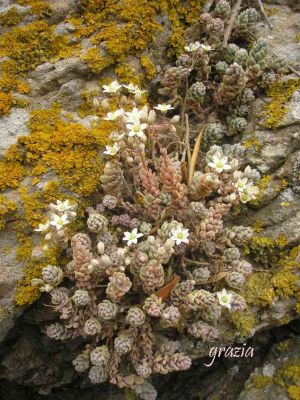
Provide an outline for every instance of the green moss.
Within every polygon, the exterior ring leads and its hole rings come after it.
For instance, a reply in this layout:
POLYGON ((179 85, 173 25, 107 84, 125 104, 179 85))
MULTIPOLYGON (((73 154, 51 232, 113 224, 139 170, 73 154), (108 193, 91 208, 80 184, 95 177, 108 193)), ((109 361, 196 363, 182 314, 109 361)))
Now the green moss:
POLYGON ((296 90, 300 88, 300 79, 299 78, 295 79, 291 79, 287 81, 277 81, 270 85, 267 94, 271 99, 270 103, 266 105, 264 112, 267 117, 265 124, 266 127, 271 129, 275 128, 279 126, 288 110, 286 106, 287 103, 291 98, 293 94, 296 90))
POLYGON ((296 36, 296 42, 298 42, 299 44, 300 40, 300 34, 299 32, 296 36))

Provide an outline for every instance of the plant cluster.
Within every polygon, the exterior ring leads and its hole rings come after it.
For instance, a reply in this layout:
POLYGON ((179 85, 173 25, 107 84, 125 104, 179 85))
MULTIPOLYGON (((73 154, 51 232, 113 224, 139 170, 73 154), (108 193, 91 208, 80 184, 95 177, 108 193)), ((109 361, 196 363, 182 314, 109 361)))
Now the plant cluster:
MULTIPOLYGON (((189 43, 174 67, 167 68, 162 78, 160 94, 169 98, 169 102, 150 107, 139 105, 144 91, 133 84, 122 85, 115 81, 102 87, 107 97, 100 104, 107 115, 102 119, 115 122, 115 130, 110 136, 111 144, 105 147, 104 155, 107 159, 101 179, 101 201, 94 207, 88 208, 87 226, 89 234, 81 232, 71 236, 67 225, 76 215, 76 206, 66 201, 50 205, 49 221, 37 228, 45 234, 45 247, 61 245, 70 262, 63 266, 48 265, 43 270, 40 278, 31 282, 50 294, 52 306, 61 319, 49 325, 44 329, 50 338, 62 341, 82 337, 82 350, 73 361, 74 368, 95 384, 107 381, 133 390, 143 399, 156 399, 156 391, 147 379, 153 374, 185 370, 191 367, 191 359, 182 346, 183 339, 189 336, 202 343, 222 341, 222 323, 230 318, 231 313, 246 313, 247 303, 239 293, 252 269, 252 265, 244 259, 241 250, 252 236, 252 229, 244 226, 226 226, 223 221, 234 206, 254 200, 258 193, 259 172, 243 163, 244 148, 238 144, 217 145, 225 135, 232 136, 246 128, 250 102, 254 100, 256 91, 277 77, 283 67, 283 62, 270 58, 265 40, 257 40, 248 51, 233 43, 223 46, 224 24, 231 13, 228 1, 221 0, 211 14, 202 14, 199 23, 199 42, 189 43), (200 145, 207 150, 205 156, 200 150, 200 145), (199 133, 194 144, 195 130, 199 133)), ((255 24, 258 15, 254 9, 247 9, 238 16, 234 30, 234 37, 239 37, 255 24)))
MULTIPOLYGON (((203 341, 215 341, 223 335, 218 328, 218 321, 232 311, 243 311, 246 306, 244 299, 235 291, 242 287, 246 278, 252 271, 251 264, 244 260, 239 249, 252 235, 252 229, 243 226, 223 227, 223 219, 234 205, 252 200, 257 193, 258 172, 248 167, 240 169, 240 162, 243 151, 241 145, 211 146, 200 169, 196 169, 188 183, 183 164, 179 159, 180 149, 167 152, 168 144, 175 140, 180 117, 167 118, 167 112, 174 107, 161 103, 153 109, 146 107, 138 108, 132 97, 119 94, 124 88, 115 81, 103 89, 115 96, 121 108, 107 113, 106 119, 118 121, 118 129, 111 136, 112 143, 103 153, 108 157, 101 180, 104 194, 102 201, 96 208, 89 208, 87 224, 90 234, 78 233, 71 238, 71 249, 65 249, 73 258, 64 268, 48 265, 43 269, 41 278, 31 282, 51 294, 51 301, 61 320, 48 326, 45 331, 50 338, 64 340, 81 336, 90 342, 74 361, 77 372, 87 372, 92 383, 100 383, 107 380, 120 386, 132 388, 144 398, 154 398, 155 390, 144 380, 153 373, 165 373, 187 369, 191 366, 191 359, 180 350, 180 345, 164 336, 164 332, 182 332, 203 341), (215 290, 215 283, 224 279, 222 290, 215 290), (64 276, 69 282, 61 287, 64 276)), ((38 231, 45 232, 46 246, 68 243, 68 231, 65 227, 75 215, 75 206, 66 201, 51 205, 49 221, 39 226, 38 231)), ((126 90, 135 93, 141 91, 128 84, 126 90)))
POLYGON ((258 18, 258 12, 253 8, 249 8, 241 12, 238 16, 233 27, 232 36, 234 41, 227 44, 224 40, 224 30, 230 16, 231 10, 229 2, 225 0, 220 0, 212 13, 205 13, 201 15, 197 28, 197 36, 198 40, 184 47, 184 51, 178 58, 175 66, 167 66, 161 80, 162 88, 158 90, 162 96, 167 96, 171 104, 180 108, 183 117, 185 113, 192 114, 194 127, 206 120, 206 126, 202 142, 202 149, 207 150, 211 145, 220 143, 226 138, 246 131, 251 104, 260 92, 277 80, 286 70, 287 66, 286 61, 272 55, 268 48, 268 39, 262 38, 256 40, 252 32, 258 18))

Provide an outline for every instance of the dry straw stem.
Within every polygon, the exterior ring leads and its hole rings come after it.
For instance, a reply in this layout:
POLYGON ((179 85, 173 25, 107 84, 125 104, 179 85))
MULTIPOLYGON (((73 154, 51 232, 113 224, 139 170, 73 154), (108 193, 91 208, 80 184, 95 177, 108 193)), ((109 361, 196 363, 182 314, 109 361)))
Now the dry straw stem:
POLYGON ((225 31, 222 45, 225 47, 228 43, 234 24, 239 12, 242 2, 242 0, 237 0, 232 9, 231 15, 227 26, 225 31))
POLYGON ((200 131, 196 140, 191 160, 189 171, 189 183, 190 183, 194 174, 195 169, 198 156, 200 148, 201 142, 205 130, 205 126, 207 125, 204 124, 200 131))
POLYGON ((256 0, 260 8, 261 12, 269 26, 270 30, 273 30, 273 27, 266 13, 263 5, 261 1, 262 0, 256 0))

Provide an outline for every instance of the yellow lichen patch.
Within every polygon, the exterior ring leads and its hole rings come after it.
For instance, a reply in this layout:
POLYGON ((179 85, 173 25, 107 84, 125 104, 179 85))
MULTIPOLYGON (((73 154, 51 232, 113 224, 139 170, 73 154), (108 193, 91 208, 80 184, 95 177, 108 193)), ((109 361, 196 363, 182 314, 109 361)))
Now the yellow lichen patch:
POLYGON ((23 6, 30 6, 30 8, 29 13, 37 16, 41 18, 46 18, 51 16, 52 11, 50 6, 47 2, 38 0, 16 0, 15 2, 23 6))
POLYGON ((290 349, 293 344, 292 340, 290 339, 286 339, 288 340, 285 340, 276 344, 276 350, 281 351, 279 352, 283 352, 289 349, 290 349))
POLYGON ((278 295, 282 298, 285 298, 294 294, 295 294, 298 289, 298 282, 299 278, 296 275, 294 269, 295 271, 295 266, 286 266, 283 268, 277 273, 273 276, 272 281, 273 284, 277 295, 278 295))
POLYGON ((292 249, 289 253, 282 257, 279 261, 280 270, 273 275, 272 281, 276 294, 282 298, 285 298, 289 296, 295 296, 296 298, 300 297, 300 292, 298 284, 299 277, 296 273, 299 269, 299 262, 296 262, 296 260, 299 255, 300 249, 300 245, 292 249))
POLYGON ((99 152, 102 146, 107 143, 108 134, 113 130, 115 124, 105 121, 102 122, 96 127, 88 129, 77 123, 61 121, 59 108, 55 107, 47 110, 36 110, 32 112, 29 124, 31 133, 27 136, 22 136, 18 138, 18 144, 24 151, 24 161, 32 166, 35 172, 43 173, 47 167, 55 171, 65 187, 77 193, 85 196, 90 194, 97 188, 102 170, 101 158, 99 152))
POLYGON ((242 337, 246 337, 250 335, 255 325, 256 319, 254 315, 249 311, 247 310, 242 311, 244 312, 232 312, 230 315, 230 320, 234 326, 238 331, 242 337))
POLYGON ((262 232, 264 228, 264 225, 262 221, 258 220, 256 220, 253 224, 252 226, 253 232, 258 233, 262 232))
POLYGON ((21 163, 20 164, 18 159, 14 162, 8 161, 4 161, 0 162, 0 190, 3 190, 7 188, 16 188, 21 180, 25 175, 26 171, 24 167, 21 163))
POLYGON ((268 385, 271 381, 271 378, 267 376, 261 375, 252 375, 251 377, 250 386, 254 386, 254 387, 259 389, 263 388, 268 385))
POLYGON ((294 390, 294 388, 300 388, 300 358, 295 358, 289 360, 283 364, 281 369, 277 370, 274 376, 274 383, 275 383, 285 389, 289 394, 291 399, 295 400, 299 400, 298 395, 300 391, 294 390), (291 393, 293 396, 295 397, 291 397, 291 393), (293 388, 292 390, 289 388, 293 388))
POLYGON ((1 195, 0 196, 0 229, 2 229, 5 227, 6 223, 6 217, 10 215, 17 210, 17 204, 13 201, 6 198, 5 196, 1 195))
POLYGON ((99 49, 95 47, 96 48, 91 48, 86 51, 81 57, 82 60, 86 62, 90 69, 95 73, 99 73, 104 69, 109 66, 113 63, 113 59, 108 56, 104 56, 100 55, 100 53, 99 49))
POLYGON ((277 14, 279 10, 279 9, 275 7, 265 6, 266 12, 268 16, 272 16, 277 14))
POLYGON ((1 68, 0 89, 0 115, 8 113, 10 108, 15 105, 21 106, 21 104, 16 102, 11 93, 12 90, 22 93, 29 93, 29 87, 24 80, 26 77, 26 72, 34 69, 40 64, 47 61, 76 55, 80 46, 78 45, 70 45, 68 37, 58 36, 54 34, 55 26, 50 26, 44 21, 35 21, 25 25, 16 27, 1 36, 0 41, 0 57, 6 57, 0 64, 1 68))
POLYGON ((11 92, 6 93, 0 92, 0 117, 9 113, 10 109, 15 105, 15 100, 11 92))
POLYGON ((140 59, 141 64, 144 68, 146 72, 146 76, 148 79, 152 79, 155 76, 156 70, 155 66, 149 57, 145 55, 142 55, 140 59))
POLYGON ((17 25, 21 22, 23 18, 21 14, 18 11, 16 7, 11 7, 5 12, 0 14, 0 25, 9 27, 17 25))
POLYGON ((268 272, 258 272, 251 275, 247 281, 243 290, 243 294, 245 297, 247 304, 258 306, 267 306, 272 304, 275 297, 275 292, 273 287, 271 281, 272 274, 268 272))
POLYGON ((290 385, 287 389, 289 396, 291 400, 300 400, 300 385, 290 385))
POLYGON ((287 81, 277 81, 271 84, 269 87, 267 94, 271 99, 270 103, 266 105, 264 112, 265 115, 267 115, 267 118, 265 122, 265 126, 270 129, 278 127, 282 121, 285 115, 288 111, 286 104, 291 98, 293 94, 296 90, 300 88, 300 79, 298 78, 296 79, 291 79, 287 81))
POLYGON ((243 144, 243 145, 246 149, 250 148, 254 148, 256 152, 257 151, 261 148, 261 144, 257 138, 250 138, 250 139, 245 141, 243 144))
POLYGON ((137 73, 134 69, 134 68, 129 65, 125 63, 121 63, 116 66, 115 71, 115 72, 119 78, 120 83, 131 83, 139 85, 142 85, 143 77, 142 75, 137 73))
POLYGON ((103 120, 89 129, 68 119, 66 115, 62 119, 59 107, 53 106, 52 108, 32 111, 29 123, 30 135, 19 137, 16 145, 11 146, 6 155, 6 159, 0 163, 0 191, 8 187, 17 188, 25 175, 32 177, 31 186, 20 186, 19 193, 21 204, 18 210, 12 210, 13 204, 6 202, 4 208, 0 210, 0 223, 4 227, 5 217, 12 211, 18 211, 18 222, 15 227, 20 246, 18 250, 18 259, 26 264, 25 278, 18 286, 15 300, 17 304, 31 303, 39 296, 38 289, 31 286, 31 279, 38 277, 45 263, 31 260, 32 244, 28 238, 28 234, 41 222, 45 221, 48 204, 62 198, 74 199, 72 192, 81 195, 79 200, 75 195, 75 201, 81 203, 78 211, 79 221, 76 228, 80 227, 80 219, 83 215, 83 209, 86 204, 86 199, 98 188, 102 171, 101 155, 104 144, 108 143, 108 136, 115 128, 115 123, 103 120), (53 178, 57 181, 47 181, 41 190, 33 187, 39 180, 39 176, 51 171, 55 173, 53 178), (70 195, 61 195, 61 188, 70 190, 70 195))
POLYGON ((287 243, 286 237, 281 236, 276 239, 272 239, 268 237, 254 235, 251 239, 250 243, 245 249, 246 254, 251 254, 256 262, 260 263, 263 265, 273 265, 285 254, 283 250, 287 243))
POLYGON ((298 42, 299 44, 300 40, 300 33, 296 35, 296 42, 298 42))
MULTIPOLYGON (((89 49, 82 57, 90 67, 92 71, 97 73, 109 66, 113 65, 117 68, 126 61, 128 56, 134 55, 140 58, 141 65, 145 70, 147 79, 152 78, 155 71, 155 67, 151 60, 143 52, 152 42, 156 40, 157 34, 163 30, 157 17, 160 12, 164 13, 169 20, 171 29, 169 55, 177 54, 182 50, 184 43, 184 29, 197 21, 201 6, 206 1, 191 0, 184 2, 177 0, 170 2, 166 0, 142 0, 138 2, 131 0, 124 2, 117 2, 113 0, 98 1, 93 0, 81 1, 81 17, 72 16, 68 20, 76 29, 74 36, 78 38, 89 37, 92 44, 100 46, 104 53, 100 55, 99 49, 89 49)), ((119 75, 124 79, 124 75, 119 75)))
POLYGON ((262 201, 265 191, 267 188, 271 180, 271 176, 270 175, 266 175, 260 179, 257 185, 259 189, 259 192, 256 198, 253 202, 253 204, 257 205, 262 201))

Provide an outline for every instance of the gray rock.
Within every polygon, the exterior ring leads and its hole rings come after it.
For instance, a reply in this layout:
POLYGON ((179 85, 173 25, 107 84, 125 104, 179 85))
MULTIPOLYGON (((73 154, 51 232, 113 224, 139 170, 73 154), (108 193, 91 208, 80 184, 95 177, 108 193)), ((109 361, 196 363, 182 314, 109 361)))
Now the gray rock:
POLYGON ((27 123, 29 119, 29 113, 25 109, 17 108, 13 108, 10 114, 0 119, 0 158, 10 146, 15 143, 18 136, 28 134, 27 123))
POLYGON ((273 26, 273 31, 270 31, 269 27, 262 21, 258 26, 258 34, 265 37, 269 37, 270 48, 280 57, 286 58, 289 62, 293 63, 295 68, 300 68, 300 43, 296 43, 296 36, 300 30, 300 21, 299 14, 292 11, 290 7, 281 4, 293 4, 298 3, 298 0, 291 0, 290 2, 284 1, 276 2, 272 1, 273 4, 280 4, 275 8, 279 11, 270 17, 270 20, 273 26))
POLYGON ((279 385, 275 378, 277 372, 280 377, 280 371, 290 365, 299 367, 300 353, 300 337, 294 337, 284 342, 287 344, 274 345, 266 360, 262 366, 255 369, 246 383, 245 388, 239 396, 237 400, 287 400, 291 399, 288 392, 288 387, 291 386, 299 387, 300 383, 300 376, 295 376, 288 379, 282 379, 283 385, 279 385), (263 382, 264 379, 265 385, 263 382))
POLYGON ((70 23, 62 22, 58 24, 55 29, 54 32, 56 35, 61 36, 66 35, 75 31, 77 29, 70 23))
POLYGON ((63 60, 60 60, 53 64, 48 62, 40 65, 33 71, 29 73, 28 78, 31 88, 31 96, 37 95, 41 95, 57 90, 64 84, 68 82, 81 76, 85 76, 86 79, 88 75, 88 68, 86 64, 80 59, 75 57, 71 57, 63 60))
POLYGON ((281 125, 283 126, 287 126, 291 125, 298 124, 300 125, 300 90, 298 90, 294 92, 293 96, 288 104, 287 103, 288 112, 285 116, 283 121, 281 125))

